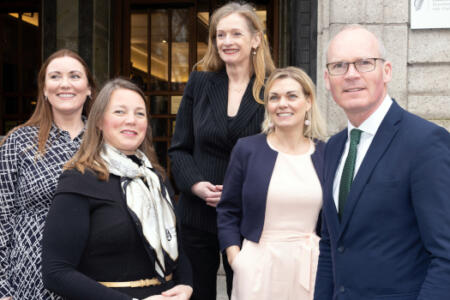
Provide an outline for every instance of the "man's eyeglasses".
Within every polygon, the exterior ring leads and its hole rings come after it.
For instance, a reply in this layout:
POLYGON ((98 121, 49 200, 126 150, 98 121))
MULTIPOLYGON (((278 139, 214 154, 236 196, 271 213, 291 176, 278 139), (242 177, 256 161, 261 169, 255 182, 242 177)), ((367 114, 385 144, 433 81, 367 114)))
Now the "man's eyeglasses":
POLYGON ((369 72, 373 71, 376 67, 376 61, 379 60, 384 61, 384 59, 382 58, 363 58, 365 59, 360 59, 353 62, 334 62, 326 64, 326 66, 330 75, 335 76, 339 75, 343 75, 347 73, 350 64, 353 64, 357 71, 362 73, 369 72))

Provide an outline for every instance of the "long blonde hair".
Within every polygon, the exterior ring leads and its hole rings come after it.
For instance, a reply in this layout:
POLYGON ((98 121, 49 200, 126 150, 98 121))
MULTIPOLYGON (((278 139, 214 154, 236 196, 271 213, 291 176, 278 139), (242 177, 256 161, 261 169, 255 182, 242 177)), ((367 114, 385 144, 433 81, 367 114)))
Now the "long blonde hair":
POLYGON ((248 28, 253 35, 258 34, 261 40, 260 45, 256 50, 256 54, 252 56, 252 63, 253 71, 255 74, 255 79, 252 90, 253 96, 256 101, 260 103, 264 103, 260 97, 261 90, 264 85, 265 78, 275 69, 275 67, 267 41, 264 36, 263 25, 260 19, 256 14, 254 8, 249 4, 243 4, 236 2, 231 2, 214 11, 212 15, 209 28, 208 46, 205 56, 193 67, 200 66, 207 71, 214 71, 216 72, 224 68, 224 63, 219 55, 216 42, 216 36, 217 26, 220 20, 234 13, 238 14, 245 18, 248 28))
POLYGON ((67 49, 61 49, 48 57, 42 65, 38 74, 37 82, 38 84, 38 94, 36 107, 31 117, 23 124, 12 129, 0 143, 1 146, 8 136, 17 129, 27 126, 35 126, 39 128, 37 140, 38 152, 40 155, 44 155, 46 150, 46 146, 50 131, 54 120, 52 110, 51 104, 45 100, 44 92, 46 73, 48 65, 55 59, 63 57, 70 57, 78 61, 82 65, 88 81, 88 85, 91 90, 91 97, 88 96, 83 107, 83 114, 87 116, 91 105, 95 98, 96 94, 96 83, 85 61, 76 53, 67 49))
MULTIPOLYGON (((139 94, 144 101, 148 112, 148 107, 145 95, 140 88, 130 81, 120 78, 116 78, 107 82, 100 91, 91 109, 87 124, 87 128, 85 133, 79 150, 70 161, 66 163, 64 169, 76 169, 84 174, 85 169, 89 169, 97 173, 98 178, 106 181, 109 177, 109 171, 104 161, 100 156, 104 143, 103 135, 98 126, 102 120, 107 107, 114 91, 120 89, 125 89, 133 91, 139 94)), ((150 119, 148 116, 148 126, 144 140, 139 148, 147 157, 150 161, 155 169, 163 176, 165 176, 164 168, 159 164, 156 153, 152 145, 152 130, 150 124, 150 119)))
POLYGON ((315 86, 309 75, 299 68, 295 67, 287 67, 283 68, 275 69, 267 81, 264 96, 265 115, 262 127, 262 132, 266 134, 273 132, 273 127, 269 125, 271 123, 267 108, 269 95, 271 88, 276 80, 290 78, 296 81, 301 85, 304 95, 310 99, 311 107, 307 112, 305 118, 310 121, 310 125, 303 127, 303 136, 313 139, 322 140, 326 139, 326 125, 321 115, 316 99, 315 86))

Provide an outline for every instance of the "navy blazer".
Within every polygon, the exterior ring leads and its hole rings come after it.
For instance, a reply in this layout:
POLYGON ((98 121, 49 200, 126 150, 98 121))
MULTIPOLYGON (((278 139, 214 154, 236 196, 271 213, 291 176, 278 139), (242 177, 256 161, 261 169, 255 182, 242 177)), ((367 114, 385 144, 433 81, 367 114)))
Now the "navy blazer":
POLYGON ((347 138, 347 128, 333 137, 328 141, 325 149, 323 221, 319 263, 315 291, 315 300, 368 300, 372 299, 395 300, 437 300, 450 299, 450 135, 447 131, 404 110, 394 101, 382 122, 354 179, 340 223, 333 197, 333 181, 347 138))
MULTIPOLYGON (((232 152, 230 162, 225 177, 221 199, 217 207, 218 238, 219 238, 220 249, 223 251, 228 247, 234 245, 241 246, 242 237, 254 242, 259 242, 263 228, 264 222, 267 196, 267 192, 278 153, 270 148, 266 140, 266 135, 262 134, 239 139, 232 152)), ((322 184, 324 143, 319 141, 315 146, 315 151, 311 156, 313 164, 320 181, 322 184)))

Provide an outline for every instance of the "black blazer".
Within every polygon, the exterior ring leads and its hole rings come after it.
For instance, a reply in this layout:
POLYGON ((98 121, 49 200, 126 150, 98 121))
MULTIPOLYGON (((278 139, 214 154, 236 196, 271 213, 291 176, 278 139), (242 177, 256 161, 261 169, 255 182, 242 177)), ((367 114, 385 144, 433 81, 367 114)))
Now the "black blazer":
POLYGON ((176 120, 176 126, 171 146, 168 152, 171 159, 172 171, 176 184, 181 193, 177 209, 177 213, 181 223, 199 229, 216 233, 216 213, 215 208, 206 205, 205 201, 190 193, 192 185, 201 181, 209 181, 213 184, 222 185, 232 149, 239 138, 259 133, 264 116, 264 106, 256 102, 252 95, 252 89, 254 78, 249 82, 236 116, 232 118, 227 117, 228 87, 228 77, 224 70, 220 72, 192 72, 184 92, 176 120))
POLYGON ((42 266, 43 280, 46 288, 71 299, 126 300, 133 298, 142 298, 160 293, 176 284, 187 284, 192 286, 192 276, 190 263, 184 253, 179 240, 179 253, 178 260, 174 262, 167 255, 165 258, 166 274, 173 273, 174 282, 166 282, 161 285, 142 288, 127 288, 113 289, 100 285, 97 281, 130 281, 158 276, 155 270, 155 252, 143 236, 142 229, 139 221, 129 210, 121 188, 120 177, 111 174, 108 181, 99 180, 96 175, 89 171, 82 174, 75 170, 67 170, 61 175, 51 208, 46 220, 43 241, 42 266))
MULTIPOLYGON (((233 151, 228 169, 226 175, 224 187, 221 199, 217 207, 218 219, 218 232, 220 247, 222 251, 228 247, 234 245, 241 246, 241 237, 257 243, 260 239, 264 224, 267 195, 269 185, 277 157, 278 153, 270 148, 266 140, 266 135, 260 134, 239 140, 233 151)), ((317 142, 315 152, 310 156, 320 182, 322 185, 323 169, 324 142, 317 142)))

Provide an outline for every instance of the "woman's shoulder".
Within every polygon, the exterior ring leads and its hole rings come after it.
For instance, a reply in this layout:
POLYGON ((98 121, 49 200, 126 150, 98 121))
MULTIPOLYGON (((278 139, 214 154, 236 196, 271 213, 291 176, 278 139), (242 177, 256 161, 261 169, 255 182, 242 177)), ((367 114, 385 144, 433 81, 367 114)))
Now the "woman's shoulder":
POLYGON ((241 138, 237 141, 242 145, 246 145, 253 146, 251 145, 260 146, 265 145, 267 137, 265 134, 261 133, 260 133, 258 134, 257 134, 241 138))
POLYGON ((315 148, 315 152, 320 153, 318 154, 323 155, 324 153, 325 148, 326 144, 324 141, 316 139, 313 139, 314 144, 315 148))
POLYGON ((38 132, 38 128, 33 126, 24 126, 11 130, 4 138, 4 140, 0 140, 0 149, 3 149, 5 151, 17 151, 17 153, 24 152, 22 151, 27 151, 34 148, 37 143, 38 132))
POLYGON ((208 81, 215 76, 217 72, 205 71, 192 71, 189 76, 189 80, 191 83, 194 82, 196 83, 201 82, 206 82, 208 81))
POLYGON ((59 179, 58 186, 55 195, 61 193, 70 193, 82 195, 89 197, 98 198, 109 198, 108 194, 114 190, 112 187, 119 182, 116 176, 110 175, 108 180, 101 180, 93 170, 86 169, 83 173, 76 169, 69 169, 64 171, 61 175, 59 179))
POLYGON ((267 144, 266 140, 267 136, 263 133, 259 133, 259 134, 249 136, 238 139, 233 151, 235 152, 244 153, 248 153, 259 152, 257 153, 265 152, 264 150, 270 149, 267 144))
POLYGON ((39 131, 39 128, 35 126, 23 126, 13 129, 7 134, 5 142, 10 141, 17 141, 22 142, 31 140, 35 141, 39 131))

